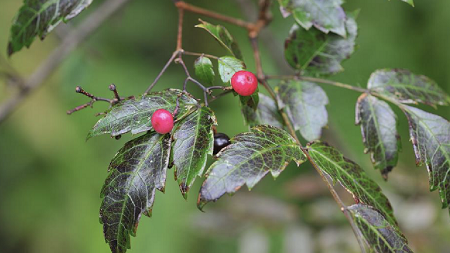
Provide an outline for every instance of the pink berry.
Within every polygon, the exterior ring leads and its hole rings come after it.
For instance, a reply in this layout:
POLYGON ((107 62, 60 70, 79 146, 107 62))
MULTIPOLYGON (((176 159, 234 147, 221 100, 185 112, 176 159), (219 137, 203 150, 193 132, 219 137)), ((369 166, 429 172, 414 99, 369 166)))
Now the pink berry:
POLYGON ((232 76, 231 80, 231 84, 233 88, 239 95, 244 96, 249 96, 253 94, 256 90, 258 85, 258 81, 255 75, 252 73, 248 71, 238 71, 232 76))
POLYGON ((168 111, 164 109, 157 109, 153 114, 151 118, 151 122, 154 129, 157 133, 164 134, 169 133, 172 129, 174 124, 173 115, 168 111))

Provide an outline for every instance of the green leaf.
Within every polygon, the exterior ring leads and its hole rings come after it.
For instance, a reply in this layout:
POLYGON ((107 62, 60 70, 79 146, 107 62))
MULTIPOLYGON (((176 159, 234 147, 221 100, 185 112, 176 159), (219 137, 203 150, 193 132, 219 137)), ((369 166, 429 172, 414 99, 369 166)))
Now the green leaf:
POLYGON ((205 168, 208 154, 212 155, 214 144, 214 136, 212 128, 217 123, 213 112, 207 107, 202 107, 182 120, 176 130, 173 137, 174 141, 172 155, 175 168, 175 176, 180 186, 183 196, 187 197, 187 193, 192 186, 197 176, 202 176, 204 168, 205 168))
POLYGON ((8 47, 8 56, 20 50, 25 46, 30 47, 35 37, 39 36, 42 41, 50 31, 51 31, 62 21, 66 22, 76 16, 91 4, 93 0, 24 0, 24 3, 17 14, 13 22, 8 47))
POLYGON ((376 208, 386 219, 392 226, 396 226, 397 223, 393 214, 393 211, 388 199, 382 192, 380 188, 373 180, 368 177, 361 167, 352 161, 346 158, 336 149, 325 143, 319 142, 315 142, 308 145, 308 152, 314 162, 318 167, 332 178, 333 182, 337 181, 352 194, 356 202, 365 204, 376 208))
POLYGON ((156 189, 164 191, 166 176, 166 171, 169 163, 170 145, 170 135, 160 135, 153 132, 146 134, 128 142, 116 155, 111 162, 109 169, 109 174, 101 192, 102 202, 100 212, 100 221, 103 225, 104 236, 113 253, 123 253, 130 248, 130 235, 136 236, 137 227, 142 214, 151 216, 151 210, 153 205, 156 189))
POLYGON ((223 56, 225 57, 220 57, 218 60, 218 67, 219 73, 223 82, 226 83, 230 81, 232 76, 237 72, 246 68, 245 64, 242 61, 230 56, 223 56))
POLYGON ((213 69, 213 65, 210 59, 204 56, 200 56, 195 62, 194 66, 195 68, 195 73, 198 78, 205 83, 211 86, 214 82, 215 74, 213 69))
POLYGON ((198 206, 201 208, 208 202, 216 200, 226 193, 232 194, 245 184, 250 189, 256 185, 269 171, 275 179, 281 173, 292 159, 299 165, 305 161, 305 157, 296 141, 285 130, 270 126, 261 125, 251 129, 252 132, 242 133, 231 139, 232 144, 223 149, 217 154, 218 160, 212 164, 207 173, 207 178, 204 182, 200 191, 198 206))
POLYGON ((380 170, 384 178, 387 179, 387 174, 397 165, 398 157, 398 152, 401 146, 400 137, 397 132, 397 118, 395 114, 386 102, 380 100, 373 96, 366 94, 362 94, 359 98, 356 105, 356 124, 361 126, 361 131, 363 139, 363 142, 366 148, 365 152, 371 152, 371 160, 375 168, 380 170))
POLYGON ((357 24, 354 17, 356 14, 349 15, 345 23, 348 31, 348 36, 345 38, 335 34, 325 34, 316 29, 306 30, 295 25, 291 29, 289 38, 286 39, 285 44, 285 57, 289 64, 294 68, 302 71, 310 75, 324 75, 337 73, 344 70, 340 63, 349 57, 354 52, 355 46, 355 41, 357 34, 357 24))
POLYGON ((445 119, 441 117, 421 110, 413 107, 404 106, 406 115, 408 119, 410 132, 410 138, 413 144, 416 157, 416 162, 418 165, 425 163, 427 167, 430 181, 430 190, 433 191, 439 189, 440 196, 443 204, 443 208, 448 207, 450 202, 450 178, 448 175, 450 172, 450 123, 445 119))
POLYGON ((325 33, 333 32, 343 37, 346 37, 346 30, 345 26, 346 14, 341 6, 344 2, 341 0, 317 0, 313 1, 307 0, 279 0, 281 12, 285 18, 291 14, 292 14, 297 23, 307 30, 308 30, 313 26, 322 32, 325 33))
MULTIPOLYGON (((247 125, 251 125, 253 123, 250 120, 249 116, 255 114, 258 107, 259 101, 259 88, 257 88, 257 90, 250 96, 239 96, 240 101, 241 111, 244 117, 244 120, 247 125)), ((256 124, 252 126, 255 126, 260 124, 256 124)))
POLYGON ((213 36, 225 49, 229 51, 230 54, 237 58, 241 60, 243 60, 242 54, 236 42, 226 28, 220 25, 213 25, 209 23, 202 20, 200 20, 201 24, 194 26, 200 28, 201 28, 205 30, 213 36))
POLYGON ((403 103, 416 103, 418 102, 433 106, 440 105, 450 105, 450 98, 436 83, 436 82, 425 76, 412 74, 409 70, 401 69, 383 69, 373 72, 368 82, 368 88, 381 94, 395 99, 403 103))
POLYGON ((281 82, 279 86, 275 89, 278 95, 278 103, 280 107, 286 111, 286 113, 293 124, 295 130, 300 130, 301 135, 307 140, 310 141, 316 140, 320 138, 323 127, 327 125, 328 120, 328 116, 325 105, 329 103, 326 94, 321 87, 313 83, 304 81, 293 80, 288 82, 281 82))
POLYGON ((414 7, 414 1, 412 0, 400 0, 402 1, 409 4, 414 7))
POLYGON ((406 238, 394 227, 386 220, 384 216, 374 209, 369 206, 360 204, 356 204, 347 208, 350 212, 359 230, 372 251, 379 253, 398 253, 407 252, 412 253, 412 250, 408 247, 406 238))
POLYGON ((259 95, 259 102, 255 111, 249 106, 242 106, 241 109, 243 116, 244 114, 245 123, 251 127, 258 125, 269 125, 280 128, 284 127, 282 119, 275 102, 272 98, 261 93, 259 95))
POLYGON ((160 92, 156 92, 148 94, 140 98, 127 100, 122 101, 108 110, 106 115, 98 121, 88 135, 87 139, 104 134, 109 133, 113 136, 120 135, 131 131, 132 134, 136 134, 142 132, 147 131, 152 129, 150 118, 157 109, 164 109, 173 112, 176 106, 177 97, 179 97, 180 106, 175 121, 178 121, 186 116, 194 110, 198 105, 197 101, 192 97, 184 93, 180 90, 173 89, 169 89, 160 92))

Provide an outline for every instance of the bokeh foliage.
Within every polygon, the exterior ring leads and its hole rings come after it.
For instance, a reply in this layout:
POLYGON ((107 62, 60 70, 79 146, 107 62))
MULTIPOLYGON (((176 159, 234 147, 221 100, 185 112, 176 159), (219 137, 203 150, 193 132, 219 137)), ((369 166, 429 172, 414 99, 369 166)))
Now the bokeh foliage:
MULTIPOLYGON (((114 153, 131 138, 128 134, 118 141, 103 136, 85 143, 86 133, 97 120, 93 115, 106 109, 105 105, 96 104, 93 110, 86 110, 69 117, 64 111, 79 104, 83 99, 72 91, 79 84, 91 93, 109 96, 108 85, 114 82, 122 95, 137 95, 145 90, 170 56, 175 46, 177 12, 170 1, 135 1, 113 18, 70 57, 46 85, 30 97, 10 119, 0 126, 0 212, 2 252, 109 252, 101 234, 102 226, 98 223, 99 195, 108 164, 114 153)), ((344 7, 349 10, 361 8, 358 20, 359 31, 358 48, 350 60, 342 63, 346 71, 335 78, 339 81, 364 86, 369 76, 375 69, 401 67, 433 78, 446 92, 450 94, 450 51, 446 50, 450 42, 448 31, 450 2, 442 0, 429 4, 424 1, 416 1, 414 9, 398 1, 368 1, 348 0, 344 7)), ((378 172, 373 170, 369 156, 364 154, 359 127, 354 126, 354 102, 360 94, 322 85, 329 98, 329 128, 324 130, 324 138, 360 165, 388 193, 402 229, 416 252, 444 252, 450 245, 445 239, 450 235, 448 211, 440 209, 438 194, 428 192, 427 176, 425 167, 415 168, 413 150, 408 142, 407 119, 399 114, 399 132, 405 147, 399 155, 399 165, 391 174, 388 182, 384 183, 378 172), (412 212, 405 207, 414 207, 418 203, 427 203, 426 208, 433 219, 418 229, 420 222, 407 218, 412 212)), ((199 233, 194 221, 197 216, 202 217, 195 207, 196 198, 192 195, 186 202, 179 193, 177 183, 170 179, 167 183, 165 195, 156 192, 158 200, 153 210, 154 217, 141 224, 138 233, 141 240, 134 240, 132 252, 236 252, 241 248, 244 232, 221 237, 215 233, 199 233)), ((300 176, 307 177, 313 169, 303 164, 302 171, 291 165, 274 183, 269 177, 253 189, 253 195, 259 193, 274 197, 300 210, 295 221, 302 224, 308 224, 317 235, 328 227, 317 223, 308 211, 330 197, 319 198, 318 203, 289 193, 284 187, 300 176)), ((262 50, 264 67, 268 74, 289 73, 287 65, 277 68, 271 54, 282 55, 282 42, 288 34, 292 20, 283 20, 274 4, 274 19, 270 29, 276 39, 273 45, 265 45, 262 50)), ((230 96, 212 103, 218 122, 220 131, 232 136, 247 130, 241 119, 238 97, 230 96)), ((29 74, 58 43, 58 36, 53 32, 45 42, 35 42, 29 50, 24 50, 12 56, 11 63, 24 75, 29 74)), ((219 55, 225 53, 208 34, 194 27, 198 22, 198 15, 186 14, 184 47, 192 51, 207 51, 219 55)), ((12 17, 21 5, 21 1, 3 0, 0 4, 0 48, 6 48, 12 17)), ((270 252, 288 252, 284 243, 283 223, 277 225, 258 227, 268 239, 270 252)), ((248 69, 255 71, 245 31, 224 23, 239 43, 248 69)), ((239 14, 235 1, 212 1, 200 0, 194 4, 235 16, 239 14)), ((184 73, 180 66, 172 66, 156 88, 182 87, 184 73)), ((15 90, 1 80, 0 99, 4 99, 15 90)), ((441 107, 436 110, 423 106, 425 110, 450 118, 449 108, 441 107)), ((99 4, 95 2, 88 10, 69 24, 76 24, 99 4)), ((349 227, 341 217, 331 220, 335 226, 349 227)), ((197 193, 200 186, 198 181, 191 190, 197 193)), ((207 214, 215 209, 212 204, 206 208, 207 214)), ((216 205, 227 205, 225 199, 216 205)), ((333 210, 339 217, 338 207, 333 210)), ((172 169, 167 175, 172 178, 172 169)), ((217 21, 202 18, 213 23, 217 21)), ((189 64, 193 66, 194 56, 189 64)))

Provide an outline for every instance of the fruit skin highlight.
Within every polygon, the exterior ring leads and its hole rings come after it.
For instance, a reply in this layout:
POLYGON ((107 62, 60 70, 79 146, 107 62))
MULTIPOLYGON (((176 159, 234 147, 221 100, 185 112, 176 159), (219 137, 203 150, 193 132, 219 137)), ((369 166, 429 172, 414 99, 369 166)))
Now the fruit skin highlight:
POLYGON ((164 134, 169 133, 173 129, 174 123, 173 117, 172 113, 164 109, 157 109, 153 114, 151 118, 151 123, 155 131, 160 134, 164 134))
POLYGON ((231 144, 230 139, 226 134, 222 133, 218 133, 214 135, 214 146, 213 155, 215 155, 221 150, 230 144, 231 144))
POLYGON ((256 90, 258 86, 258 81, 255 75, 252 73, 248 71, 238 71, 232 76, 231 80, 231 84, 234 90, 237 93, 242 96, 249 96, 253 94, 256 90))

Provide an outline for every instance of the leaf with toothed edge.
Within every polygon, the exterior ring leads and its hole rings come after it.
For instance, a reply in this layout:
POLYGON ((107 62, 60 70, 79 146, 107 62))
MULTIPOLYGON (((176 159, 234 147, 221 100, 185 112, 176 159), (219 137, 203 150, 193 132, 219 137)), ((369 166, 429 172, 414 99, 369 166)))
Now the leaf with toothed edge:
POLYGON ((361 167, 352 161, 346 158, 336 149, 323 142, 314 142, 307 145, 308 152, 311 158, 318 167, 325 173, 330 176, 334 183, 337 181, 349 192, 350 192, 357 203, 362 203, 376 208, 386 219, 391 225, 397 227, 397 223, 393 214, 393 211, 390 203, 386 196, 382 193, 381 188, 371 179, 367 175, 361 167))
POLYGON ((357 35, 357 26, 356 19, 358 12, 348 13, 348 18, 345 23, 348 33, 346 39, 336 34, 325 34, 316 29, 306 30, 296 25, 293 26, 288 37, 285 42, 285 57, 288 63, 295 69, 299 70, 308 75, 325 75, 334 74, 343 71, 341 64, 345 59, 348 59, 355 49, 355 42, 357 35))
POLYGON ((236 42, 226 28, 220 25, 213 25, 200 19, 201 24, 194 26, 200 28, 201 28, 205 30, 213 36, 230 54, 237 58, 241 60, 243 60, 242 54, 236 42))
POLYGON ((105 240, 110 246, 112 253, 123 253, 130 248, 130 235, 136 236, 137 227, 142 214, 150 216, 154 200, 156 190, 164 191, 166 176, 166 171, 169 163, 170 153, 171 138, 169 134, 163 135, 151 132, 137 138, 126 143, 122 149, 120 149, 111 162, 109 169, 109 174, 101 192, 102 202, 100 212, 100 220, 103 225, 105 240))
POLYGON ((307 0, 279 0, 280 9, 284 17, 286 17, 292 14, 297 23, 307 30, 308 30, 313 26, 324 33, 329 33, 330 31, 343 37, 346 37, 345 21, 347 17, 342 7, 343 1, 341 0, 317 0, 313 1, 307 0))
POLYGON ((278 97, 278 103, 281 109, 285 109, 286 113, 293 125, 295 130, 299 130, 301 134, 306 140, 311 141, 319 139, 321 136, 322 128, 326 126, 328 122, 328 114, 325 105, 328 105, 328 99, 326 94, 321 87, 314 83, 303 81, 293 80, 289 82, 281 82, 277 88, 275 89, 278 97))
POLYGON ((104 134, 109 133, 113 136, 117 136, 131 131, 132 134, 136 134, 153 129, 152 128, 151 121, 151 117, 156 110, 163 109, 173 112, 176 107, 177 99, 179 96, 179 108, 174 122, 176 122, 182 119, 194 111, 198 105, 197 101, 191 96, 177 89, 168 89, 163 91, 150 93, 139 98, 135 99, 124 100, 113 106, 108 110, 105 116, 98 121, 88 135, 87 139, 104 134))
POLYGON ((222 80, 225 83, 229 82, 234 74, 237 72, 246 68, 246 65, 240 60, 234 57, 228 56, 223 56, 225 57, 220 57, 218 60, 218 70, 222 80))
POLYGON ((39 36, 42 41, 50 31, 51 32, 61 21, 66 22, 76 16, 91 4, 93 0, 24 0, 24 3, 17 14, 13 22, 11 29, 11 33, 8 46, 8 55, 11 55, 25 47, 30 47, 36 36, 39 36))
POLYGON ((284 127, 282 119, 275 102, 272 98, 261 93, 259 95, 259 101, 256 110, 253 109, 249 106, 241 106, 241 110, 243 115, 244 115, 245 123, 251 127, 264 124, 269 125, 280 128, 284 127))
POLYGON ((185 198, 187 198, 187 193, 192 186, 197 176, 202 176, 206 163, 208 154, 212 155, 214 144, 214 135, 212 127, 217 124, 213 111, 207 107, 202 107, 191 114, 181 121, 179 123, 173 135, 174 142, 172 146, 172 158, 175 168, 174 172, 182 193, 185 198))
POLYGON ((196 76, 202 81, 209 85, 213 85, 214 81, 215 74, 213 69, 213 65, 210 59, 204 56, 200 56, 194 63, 195 71, 196 76))
POLYGON ((418 102, 433 106, 440 105, 444 106, 450 104, 450 97, 436 83, 436 82, 425 76, 413 74, 409 70, 401 69, 381 69, 372 73, 368 82, 368 88, 371 90, 399 101, 403 103, 418 103, 418 102))
POLYGON ((375 252, 380 253, 412 253, 413 251, 409 248, 407 240, 401 233, 386 220, 384 216, 375 209, 369 206, 360 204, 356 204, 347 208, 349 211, 356 225, 368 246, 375 252))
POLYGON ((356 106, 356 124, 360 126, 364 144, 366 149, 365 152, 371 152, 371 160, 374 165, 375 169, 379 169, 385 179, 387 179, 387 174, 397 165, 398 157, 398 152, 401 147, 400 137, 397 132, 397 118, 395 114, 386 102, 380 100, 373 96, 363 93, 358 99, 356 106))
POLYGON ((414 150, 416 157, 416 163, 419 165, 424 163, 428 169, 430 189, 432 191, 439 189, 440 196, 442 201, 442 207, 447 208, 450 203, 450 124, 447 120, 441 117, 410 106, 403 106, 409 123, 410 137, 413 144, 414 150))
POLYGON ((204 182, 201 188, 198 201, 198 206, 200 209, 208 202, 215 201, 226 193, 231 194, 235 192, 245 184, 250 189, 256 185, 269 171, 275 179, 281 173, 292 159, 299 165, 305 161, 305 157, 300 148, 292 136, 283 130, 272 126, 262 125, 252 128, 250 132, 242 133, 231 139, 231 144, 220 151, 217 155, 218 160, 211 165, 207 172, 207 178, 204 182))

